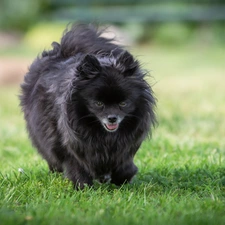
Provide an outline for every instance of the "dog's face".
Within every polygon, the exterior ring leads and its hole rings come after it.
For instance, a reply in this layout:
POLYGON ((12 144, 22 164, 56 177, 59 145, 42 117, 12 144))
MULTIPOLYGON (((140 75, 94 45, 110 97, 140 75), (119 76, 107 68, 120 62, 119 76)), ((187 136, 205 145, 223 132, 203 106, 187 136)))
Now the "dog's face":
POLYGON ((132 115, 132 113, 135 109, 135 99, 130 90, 126 87, 121 78, 121 82, 113 78, 116 77, 108 75, 114 72, 107 68, 107 72, 101 74, 101 77, 92 80, 88 86, 85 91, 84 97, 88 111, 96 117, 100 122, 105 129, 109 132, 113 132, 117 131, 121 123, 125 120, 132 115))
POLYGON ((95 115, 101 123, 104 128, 109 132, 116 132, 119 127, 121 122, 128 117, 130 113, 134 110, 134 108, 130 100, 128 99, 120 100, 120 98, 115 98, 113 102, 110 101, 110 98, 107 99, 107 93, 106 91, 104 98, 96 98, 91 100, 88 105, 89 111, 95 115), (101 100, 96 100, 99 99, 101 100))
POLYGON ((104 128, 109 132, 114 132, 118 129, 120 124, 123 120, 126 115, 122 108, 127 106, 125 102, 122 102, 117 105, 118 104, 112 105, 108 105, 100 101, 93 101, 91 108, 91 110, 99 120, 104 128))
POLYGON ((126 78, 127 74, 125 73, 129 73, 132 75, 137 66, 133 60, 128 58, 132 55, 122 56, 127 58, 125 63, 121 58, 118 58, 119 62, 113 61, 114 65, 101 64, 96 57, 92 56, 86 56, 77 69, 80 75, 80 83, 82 91, 79 92, 90 114, 95 116, 102 125, 106 131, 111 132, 116 132, 120 126, 123 121, 130 117, 135 109, 136 105, 136 100, 138 97, 138 91, 135 91, 136 87, 132 86, 132 84, 127 81, 130 80, 126 78), (115 65, 117 63, 122 67, 123 71, 118 70, 115 65))

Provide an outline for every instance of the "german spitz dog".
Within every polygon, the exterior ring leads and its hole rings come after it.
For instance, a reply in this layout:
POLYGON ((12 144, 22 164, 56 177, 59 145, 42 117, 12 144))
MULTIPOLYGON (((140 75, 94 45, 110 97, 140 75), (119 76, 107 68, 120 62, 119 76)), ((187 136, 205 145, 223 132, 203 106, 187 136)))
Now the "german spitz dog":
POLYGON ((53 42, 51 51, 43 51, 42 55, 36 58, 30 67, 21 86, 22 90, 20 98, 30 138, 33 144, 48 164, 50 171, 57 172, 64 172, 66 177, 71 180, 77 190, 93 185, 93 181, 108 182, 118 185, 130 182, 138 170, 133 161, 135 155, 144 139, 151 131, 156 122, 155 110, 156 102, 151 86, 144 79, 146 72, 140 66, 139 62, 127 51, 115 43, 113 39, 104 38, 101 31, 93 25, 85 25, 75 24, 65 31, 60 43, 53 42))

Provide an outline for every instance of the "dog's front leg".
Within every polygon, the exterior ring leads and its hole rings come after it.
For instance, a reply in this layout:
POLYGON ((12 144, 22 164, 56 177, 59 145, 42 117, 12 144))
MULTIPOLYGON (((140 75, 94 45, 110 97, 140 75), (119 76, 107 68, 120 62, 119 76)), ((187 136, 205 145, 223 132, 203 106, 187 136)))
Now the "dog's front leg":
POLYGON ((134 163, 133 164, 133 160, 131 160, 114 169, 111 176, 111 183, 113 183, 117 185, 122 185, 122 184, 130 182, 135 174, 136 174, 138 170, 134 163))
POLYGON ((75 158, 71 156, 71 157, 66 160, 65 160, 63 164, 65 169, 66 177, 73 182, 75 188, 78 189, 82 189, 86 186, 92 186, 93 184, 93 179, 91 175, 86 171, 84 167, 83 168, 75 158))

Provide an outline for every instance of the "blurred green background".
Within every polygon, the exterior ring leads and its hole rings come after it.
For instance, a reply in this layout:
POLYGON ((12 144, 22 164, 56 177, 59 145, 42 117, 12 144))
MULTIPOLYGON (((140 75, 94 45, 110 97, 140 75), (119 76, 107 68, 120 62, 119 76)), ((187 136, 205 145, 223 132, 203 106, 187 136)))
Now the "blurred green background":
POLYGON ((68 23, 75 22, 94 22, 102 26, 110 26, 112 33, 116 35, 121 41, 121 43, 132 47, 137 46, 144 45, 148 47, 153 46, 168 47, 178 49, 183 46, 199 46, 203 48, 211 47, 225 46, 225 0, 200 0, 196 1, 190 0, 141 0, 137 1, 133 0, 96 0, 92 1, 88 0, 25 0, 16 1, 12 0, 0 0, 0 55, 1 59, 0 66, 0 84, 8 84, 21 82, 23 75, 26 71, 27 65, 31 62, 30 59, 43 50, 49 48, 52 41, 59 41, 63 31, 68 23))

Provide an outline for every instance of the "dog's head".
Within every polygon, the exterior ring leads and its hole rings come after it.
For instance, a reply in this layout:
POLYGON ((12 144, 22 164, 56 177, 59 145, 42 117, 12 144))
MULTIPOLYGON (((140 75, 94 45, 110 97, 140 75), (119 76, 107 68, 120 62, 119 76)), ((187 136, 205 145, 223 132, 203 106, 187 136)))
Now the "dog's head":
POLYGON ((138 118, 137 114, 138 108, 141 104, 140 97, 148 86, 146 84, 143 80, 143 75, 140 70, 138 62, 134 60, 131 54, 124 50, 119 56, 108 58, 107 57, 97 58, 92 55, 86 55, 77 67, 76 79, 76 83, 75 85, 77 90, 76 95, 79 95, 82 100, 82 104, 84 104, 88 111, 87 117, 94 116, 108 132, 113 132, 117 131, 123 121, 128 119, 135 122, 138 118))

